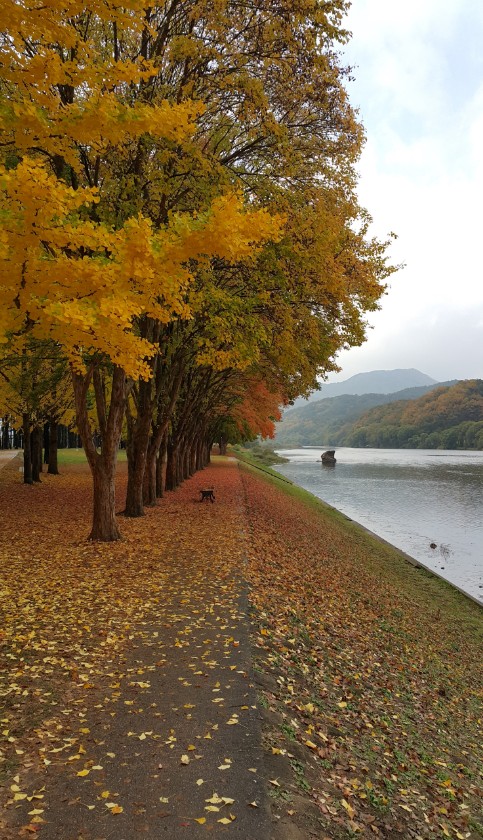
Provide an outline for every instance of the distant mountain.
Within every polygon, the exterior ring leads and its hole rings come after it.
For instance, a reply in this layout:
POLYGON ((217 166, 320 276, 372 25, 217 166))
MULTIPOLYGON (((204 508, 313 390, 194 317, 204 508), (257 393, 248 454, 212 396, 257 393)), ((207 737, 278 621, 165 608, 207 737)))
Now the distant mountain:
MULTIPOLYGON (((382 394, 344 395, 328 398, 323 398, 286 411, 282 421, 276 424, 275 448, 284 448, 304 446, 323 446, 327 447, 341 445, 344 438, 350 434, 354 422, 370 409, 378 406, 403 400, 414 400, 439 387, 439 382, 428 385, 406 389, 390 394, 382 394)), ((456 380, 442 385, 454 385, 456 380)))
POLYGON ((370 394, 388 394, 397 392, 405 389, 424 386, 435 385, 437 381, 416 369, 396 369, 394 370, 378 370, 357 374, 342 382, 334 383, 323 383, 320 390, 313 393, 308 400, 299 397, 294 403, 294 409, 323 399, 349 394, 355 395, 370 394))

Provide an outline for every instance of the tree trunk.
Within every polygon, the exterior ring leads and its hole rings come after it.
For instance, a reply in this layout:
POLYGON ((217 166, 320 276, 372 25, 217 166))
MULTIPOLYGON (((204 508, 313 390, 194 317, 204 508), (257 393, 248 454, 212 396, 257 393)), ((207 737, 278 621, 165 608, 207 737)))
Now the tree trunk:
POLYGON ((164 494, 165 483, 166 479, 166 469, 167 447, 167 442, 168 436, 166 431, 162 439, 156 464, 156 494, 157 498, 162 498, 164 494))
POLYGON ((2 425, 2 448, 6 450, 10 449, 9 434, 9 422, 8 418, 3 418, 2 425))
POLYGON ((144 516, 143 495, 144 477, 146 465, 146 450, 143 446, 138 448, 133 442, 127 447, 128 455, 128 479, 124 515, 130 517, 139 517, 144 516))
POLYGON ((49 448, 50 444, 49 435, 49 423, 45 422, 43 426, 43 450, 44 448, 43 463, 48 465, 49 455, 49 448))
POLYGON ((143 497, 144 479, 153 411, 152 394, 152 383, 141 381, 138 386, 137 413, 136 417, 131 419, 127 445, 128 467, 128 479, 124 515, 131 517, 144 516, 143 497))
POLYGON ((58 422, 51 418, 49 421, 49 433, 48 440, 49 438, 48 457, 48 474, 59 475, 58 464, 58 422))
POLYGON ((171 441, 169 440, 167 450, 166 475, 165 482, 165 490, 175 490, 179 484, 178 477, 178 452, 177 443, 176 445, 171 441))
POLYGON ((157 450, 149 444, 144 474, 143 491, 143 499, 146 506, 154 507, 157 503, 157 450))
POLYGON ((31 449, 32 471, 32 478, 34 482, 40 482, 41 480, 40 476, 42 471, 42 444, 43 430, 39 425, 35 425, 31 433, 31 449))
POLYGON ((120 539, 121 535, 117 524, 115 512, 115 471, 107 466, 99 459, 92 472, 93 476, 93 523, 89 539, 107 542, 120 539))
POLYGON ((115 365, 112 374, 110 400, 108 412, 99 372, 93 366, 84 376, 73 372, 73 380, 76 408, 77 425, 93 477, 93 516, 92 529, 88 539, 108 542, 121 539, 115 516, 115 477, 118 446, 120 441, 128 391, 128 382, 123 370, 115 365), (101 453, 97 452, 94 442, 88 413, 87 394, 92 380, 94 384, 98 417, 102 435, 101 453))
POLYGON ((28 413, 24 413, 22 416, 23 420, 23 433, 24 455, 24 473, 23 484, 33 484, 32 469, 32 452, 31 447, 30 424, 30 417, 28 413))

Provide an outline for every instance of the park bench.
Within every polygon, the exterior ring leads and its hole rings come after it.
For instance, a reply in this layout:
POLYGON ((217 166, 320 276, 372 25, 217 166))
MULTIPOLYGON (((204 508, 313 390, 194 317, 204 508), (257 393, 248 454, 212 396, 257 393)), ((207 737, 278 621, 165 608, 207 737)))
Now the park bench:
POLYGON ((201 501, 205 500, 206 499, 212 501, 210 502, 214 502, 215 500, 214 492, 214 488, 208 488, 206 489, 201 489, 200 491, 201 497, 201 501))

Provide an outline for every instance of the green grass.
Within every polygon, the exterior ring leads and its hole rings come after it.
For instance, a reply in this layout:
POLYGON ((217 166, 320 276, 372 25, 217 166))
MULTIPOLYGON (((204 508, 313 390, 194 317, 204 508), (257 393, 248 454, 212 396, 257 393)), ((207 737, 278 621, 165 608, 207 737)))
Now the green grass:
MULTIPOLYGON (((76 465, 86 463, 86 457, 83 449, 58 449, 58 461, 60 466, 76 465)), ((118 453, 118 462, 126 462, 126 451, 121 449, 118 453)))

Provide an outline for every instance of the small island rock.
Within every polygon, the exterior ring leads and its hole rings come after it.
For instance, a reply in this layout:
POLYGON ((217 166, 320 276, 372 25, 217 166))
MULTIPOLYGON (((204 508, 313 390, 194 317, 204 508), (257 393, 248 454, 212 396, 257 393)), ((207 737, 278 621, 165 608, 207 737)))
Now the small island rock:
POLYGON ((321 459, 323 464, 335 465, 336 461, 335 454, 335 450, 330 450, 325 452, 321 455, 321 459))

